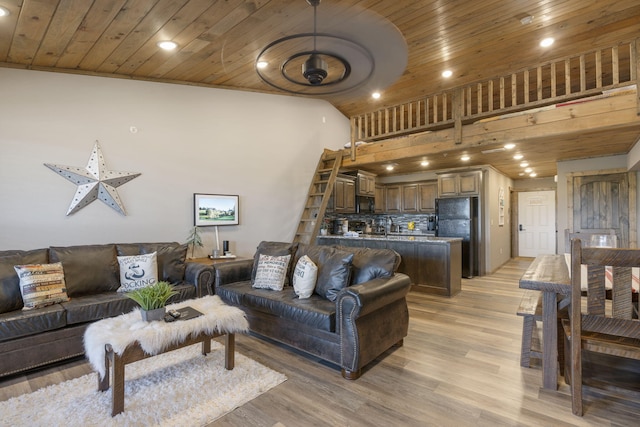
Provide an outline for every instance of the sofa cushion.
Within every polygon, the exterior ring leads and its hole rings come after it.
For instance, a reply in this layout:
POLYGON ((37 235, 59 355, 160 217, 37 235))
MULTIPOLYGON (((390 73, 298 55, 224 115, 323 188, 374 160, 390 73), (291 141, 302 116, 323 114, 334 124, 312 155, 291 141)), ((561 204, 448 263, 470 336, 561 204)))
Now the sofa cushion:
POLYGON ((266 289, 277 291, 281 291, 283 288, 291 257, 291 255, 275 256, 260 254, 258 265, 253 283, 253 288, 266 289))
POLYGON ((115 245, 110 244, 106 245, 88 245, 50 248, 50 262, 62 262, 65 273, 68 297, 74 297, 112 291, 116 291, 120 285, 119 279, 115 245))
POLYGON ((354 255, 353 253, 327 246, 315 246, 311 245, 306 247, 306 255, 315 263, 318 268, 318 273, 315 290, 315 293, 331 301, 335 301, 337 297, 338 292, 348 286, 350 282, 351 270, 351 266, 354 255))
POLYGON ((67 295, 63 268, 61 263, 44 264, 19 265, 14 268, 20 279, 20 289, 24 306, 22 310, 31 310, 70 300, 67 295))
POLYGON ((117 291, 120 292, 127 292, 153 285, 157 282, 158 272, 156 251, 151 254, 125 256, 117 256, 120 272, 120 286, 117 291))
POLYGON ((65 310, 60 304, 55 304, 35 310, 31 310, 25 311, 21 310, 0 314, 0 342, 7 341, 21 337, 38 334, 44 332, 61 328, 66 327, 65 310))
POLYGON ((23 304, 19 283, 19 278, 14 268, 15 265, 39 264, 44 264, 48 263, 48 249, 38 249, 30 251, 2 251, 0 254, 5 254, 0 257, 0 313, 4 313, 21 309, 23 304))
POLYGON ((318 268, 309 257, 305 255, 299 259, 295 267, 293 277, 293 285, 295 293, 302 299, 309 298, 313 293, 316 285, 318 268))
POLYGON ((158 280, 167 281, 173 284, 184 282, 186 267, 186 258, 188 247, 186 244, 182 245, 176 242, 162 242, 158 243, 122 244, 117 244, 117 251, 119 256, 128 256, 132 255, 157 253, 158 280))
MULTIPOLYGON (((275 256, 282 256, 291 255, 291 258, 296 252, 298 245, 297 243, 273 242, 262 241, 258 246, 254 255, 254 262, 251 277, 252 282, 254 282, 259 262, 259 257, 261 254, 275 256)), ((292 260, 290 259, 285 280, 284 286, 291 284, 292 268, 292 260)))
POLYGON ((337 249, 354 253, 353 264, 353 272, 351 282, 353 285, 366 282, 376 278, 393 276, 399 266, 401 258, 399 254, 393 250, 389 249, 376 249, 364 247, 360 248, 336 246, 337 249))
POLYGON ((291 287, 285 288, 281 291, 274 291, 253 288, 250 281, 244 281, 221 286, 215 291, 226 303, 259 311, 277 316, 315 328, 329 332, 335 332, 336 318, 336 304, 318 295, 313 295, 307 299, 299 299, 291 287))

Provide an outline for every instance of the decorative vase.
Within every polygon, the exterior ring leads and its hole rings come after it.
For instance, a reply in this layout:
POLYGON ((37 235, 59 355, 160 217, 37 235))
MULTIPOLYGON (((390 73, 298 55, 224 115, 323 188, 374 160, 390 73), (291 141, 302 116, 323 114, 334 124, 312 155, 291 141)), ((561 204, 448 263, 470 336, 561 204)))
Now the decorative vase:
POLYGON ((165 306, 160 308, 149 310, 144 310, 142 309, 140 310, 141 314, 143 320, 148 322, 158 320, 162 320, 166 314, 166 310, 165 306))

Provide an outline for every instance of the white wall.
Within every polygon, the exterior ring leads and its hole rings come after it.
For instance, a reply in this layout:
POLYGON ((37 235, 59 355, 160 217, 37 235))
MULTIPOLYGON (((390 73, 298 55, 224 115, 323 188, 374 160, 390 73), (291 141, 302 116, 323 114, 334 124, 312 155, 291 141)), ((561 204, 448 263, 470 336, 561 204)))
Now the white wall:
MULTIPOLYGON (((338 149, 349 140, 349 120, 327 102, 320 100, 178 85, 0 68, 0 249, 26 249, 58 245, 117 242, 162 241, 185 241, 193 224, 193 193, 236 194, 240 196, 240 226, 219 227, 220 240, 230 240, 231 250, 242 256, 251 256, 260 240, 291 241, 315 167, 324 148, 338 149), (95 140, 100 142, 109 170, 139 172, 141 176, 117 189, 128 214, 123 216, 97 200, 73 215, 65 216, 76 187, 43 165, 49 163, 85 167, 95 140), (137 133, 130 133, 131 126, 137 127, 137 133)), ((195 254, 203 256, 211 252, 215 240, 214 227, 205 227, 202 234, 206 245, 195 254)))
POLYGON ((486 168, 484 175, 484 196, 483 200, 484 210, 483 220, 485 233, 484 232, 485 246, 485 268, 487 274, 492 273, 509 260, 511 256, 511 232, 510 191, 513 181, 508 177, 491 168, 486 168), (504 192, 504 224, 499 226, 499 191, 502 188, 504 192))

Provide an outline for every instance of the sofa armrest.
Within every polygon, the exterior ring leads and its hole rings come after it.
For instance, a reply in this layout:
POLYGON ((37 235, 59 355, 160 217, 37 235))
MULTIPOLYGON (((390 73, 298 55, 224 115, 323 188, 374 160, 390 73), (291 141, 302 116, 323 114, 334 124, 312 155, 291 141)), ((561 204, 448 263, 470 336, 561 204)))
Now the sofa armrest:
POLYGON ((341 364, 343 377, 350 379, 355 379, 359 377, 362 367, 373 360, 389 348, 402 342, 408 331, 409 316, 406 298, 411 286, 411 279, 405 274, 397 272, 394 276, 387 278, 379 278, 343 289, 338 295, 336 302, 337 320, 339 327, 341 364))
POLYGON ((185 278, 185 282, 192 284, 196 287, 196 295, 200 298, 210 292, 214 278, 214 268, 210 265, 193 262, 186 263, 185 278))
POLYGON ((387 305, 396 300, 406 297, 411 287, 411 279, 405 274, 401 273, 397 273, 389 278, 377 278, 367 282, 345 288, 338 295, 336 300, 337 308, 337 312, 339 316, 349 316, 353 318, 366 315, 387 305))
POLYGON ((215 288, 227 284, 251 280, 251 275, 253 267, 253 259, 230 261, 222 263, 216 264, 215 269, 215 275, 214 282, 215 288))

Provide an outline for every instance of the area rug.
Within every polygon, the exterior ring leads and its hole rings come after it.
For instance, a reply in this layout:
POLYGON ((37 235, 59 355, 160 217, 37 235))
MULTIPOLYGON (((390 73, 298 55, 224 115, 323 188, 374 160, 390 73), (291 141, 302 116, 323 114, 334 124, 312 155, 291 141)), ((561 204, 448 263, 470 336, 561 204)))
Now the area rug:
POLYGON ((212 352, 206 356, 201 355, 201 346, 197 344, 140 361, 126 366, 125 387, 125 412, 111 418, 111 388, 106 392, 97 391, 97 374, 93 373, 41 389, 0 403, 0 426, 200 426, 211 422, 285 381, 286 377, 236 352, 234 370, 224 369, 224 347, 215 340, 212 344, 212 352))

